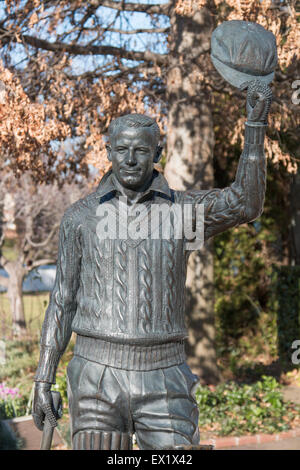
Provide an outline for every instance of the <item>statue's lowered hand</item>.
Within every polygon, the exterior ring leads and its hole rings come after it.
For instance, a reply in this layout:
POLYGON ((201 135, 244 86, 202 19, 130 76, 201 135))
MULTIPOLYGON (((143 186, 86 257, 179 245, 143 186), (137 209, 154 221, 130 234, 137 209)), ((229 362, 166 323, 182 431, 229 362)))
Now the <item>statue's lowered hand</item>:
POLYGON ((247 88, 247 100, 246 105, 247 115, 248 121, 255 122, 259 122, 263 124, 267 124, 267 120, 272 100, 272 92, 269 86, 259 80, 254 80, 249 82, 243 83, 240 88, 243 89, 247 88))
POLYGON ((57 427, 57 418, 53 410, 53 404, 51 392, 51 384, 42 382, 36 382, 35 387, 34 394, 32 415, 33 415, 34 422, 37 428, 42 431, 43 430, 45 417, 47 418, 49 422, 52 427, 57 427))

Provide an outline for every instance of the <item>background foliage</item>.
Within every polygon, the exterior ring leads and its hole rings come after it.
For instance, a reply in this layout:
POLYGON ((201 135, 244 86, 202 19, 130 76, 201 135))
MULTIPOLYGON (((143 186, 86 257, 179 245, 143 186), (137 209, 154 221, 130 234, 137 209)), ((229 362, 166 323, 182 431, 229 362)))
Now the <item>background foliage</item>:
POLYGON ((215 390, 211 390, 206 387, 199 387, 196 395, 200 416, 199 426, 202 431, 208 429, 218 435, 233 435, 237 436, 241 435, 259 433, 271 433, 284 431, 290 428, 292 422, 299 422, 299 415, 300 407, 283 401, 283 397, 280 388, 280 386, 274 378, 269 376, 262 376, 261 380, 252 385, 241 385, 231 382, 217 386, 215 390))
MULTIPOLYGON (((299 265, 299 256, 293 250, 291 235, 297 209, 290 202, 300 160, 299 137, 300 106, 292 102, 293 82, 300 77, 299 60, 299 1, 257 0, 174 0, 155 5, 150 2, 118 2, 111 0, 84 1, 80 0, 64 1, 6 0, 1 11, 0 28, 1 61, 0 72, 0 145, 1 175, 12 169, 17 176, 29 170, 33 178, 32 195, 38 193, 36 184, 84 180, 90 171, 100 170, 97 178, 109 167, 105 155, 105 136, 111 119, 127 112, 145 112, 158 118, 165 146, 164 161, 172 151, 168 146, 166 135, 179 131, 168 122, 168 107, 172 77, 169 68, 169 60, 172 54, 172 69, 191 72, 183 81, 182 89, 194 105, 199 97, 205 102, 207 127, 199 130, 210 162, 212 153, 207 141, 210 125, 214 132, 214 186, 223 188, 233 181, 239 156, 243 147, 244 95, 227 84, 214 69, 209 58, 209 36, 200 36, 193 19, 204 8, 212 20, 212 28, 224 20, 235 19, 256 21, 276 34, 280 62, 272 86, 274 97, 266 140, 266 151, 268 159, 268 181, 264 214, 256 222, 233 229, 216 237, 214 241, 216 338, 218 363, 224 377, 242 381, 254 382, 254 386, 226 384, 214 390, 202 386, 197 393, 203 427, 212 427, 218 422, 215 432, 229 434, 235 430, 272 432, 284 429, 294 421, 294 410, 283 402, 277 382, 264 376, 267 368, 277 364, 280 353, 289 356, 289 345, 299 325, 296 300, 298 273, 289 283, 293 264, 299 265), (181 40, 189 33, 198 55, 191 59, 180 52, 181 40), (140 25, 136 26, 135 15, 139 15, 140 25)), ((21 389, 24 400, 15 410, 22 413, 30 400, 32 381, 38 358, 38 332, 20 342, 12 340, 4 327, 8 361, 0 370, 0 381, 21 389)), ((69 351, 58 372, 57 385, 65 398, 66 392, 65 367, 68 357, 69 351)), ((1 325, 5 323, 7 311, 1 314, 1 325)), ((188 144, 194 149, 198 136, 188 144)), ((14 413, 10 407, 5 413, 14 413)))

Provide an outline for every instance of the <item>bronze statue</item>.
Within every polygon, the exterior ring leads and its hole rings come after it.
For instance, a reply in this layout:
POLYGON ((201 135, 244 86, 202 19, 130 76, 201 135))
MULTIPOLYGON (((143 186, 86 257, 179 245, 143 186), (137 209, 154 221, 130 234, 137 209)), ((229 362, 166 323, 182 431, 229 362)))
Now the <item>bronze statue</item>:
MULTIPOLYGON (((73 332, 77 334, 74 356, 67 368, 69 403, 73 449, 131 449, 134 432, 140 449, 176 449, 199 444, 198 411, 194 391, 199 379, 190 370, 185 361, 184 343, 187 333, 184 323, 184 293, 188 255, 186 236, 175 237, 175 219, 170 217, 170 237, 154 237, 149 226, 144 237, 130 235, 114 237, 99 222, 114 226, 117 214, 118 228, 124 230, 137 216, 136 208, 142 207, 139 214, 139 228, 143 222, 143 217, 162 204, 170 211, 174 205, 183 209, 187 205, 192 209, 194 224, 198 205, 204 206, 204 236, 205 240, 231 227, 254 220, 262 214, 266 180, 266 165, 264 153, 264 139, 272 93, 266 84, 273 78, 260 79, 272 73, 269 59, 267 70, 251 74, 251 65, 246 70, 240 60, 232 73, 237 72, 239 85, 247 89, 247 109, 248 119, 245 125, 245 142, 235 180, 231 186, 224 189, 177 191, 170 189, 163 175, 154 169, 154 163, 159 161, 161 150, 159 146, 159 129, 156 121, 144 115, 134 114, 123 116, 111 122, 109 133, 108 157, 113 167, 102 179, 96 191, 72 205, 66 212, 61 222, 56 280, 42 329, 40 361, 37 370, 33 414, 36 425, 42 430, 45 416, 54 427, 57 420, 52 407, 50 388, 55 381, 56 368, 73 332)), ((221 58, 216 51, 216 62, 221 58)), ((225 68, 233 66, 226 61, 225 68)), ((263 67, 268 59, 261 61, 263 67)), ((246 27, 245 38, 249 32, 246 27)))

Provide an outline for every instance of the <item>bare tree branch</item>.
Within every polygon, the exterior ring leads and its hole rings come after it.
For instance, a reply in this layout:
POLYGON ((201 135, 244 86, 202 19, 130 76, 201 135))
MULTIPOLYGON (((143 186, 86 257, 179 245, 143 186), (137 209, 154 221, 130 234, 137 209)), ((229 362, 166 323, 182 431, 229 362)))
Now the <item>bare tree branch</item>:
POLYGON ((165 27, 163 28, 155 28, 145 29, 127 30, 123 30, 111 28, 105 29, 105 31, 113 32, 115 33, 131 35, 131 34, 148 33, 166 33, 170 31, 170 29, 169 27, 165 27))
MULTIPOLYGON (((38 49, 42 49, 55 52, 66 52, 75 55, 113 55, 113 56, 129 60, 140 61, 155 63, 159 65, 163 65, 167 63, 169 57, 165 54, 154 53, 149 51, 142 52, 136 51, 129 51, 123 48, 111 46, 90 45, 86 46, 77 44, 66 44, 58 41, 53 43, 32 36, 24 35, 20 35, 21 40, 26 44, 27 44, 38 49)), ((17 42, 16 38, 12 35, 11 40, 17 42)))
POLYGON ((40 266, 42 266, 50 264, 55 264, 57 260, 49 258, 44 258, 46 259, 40 259, 33 262, 30 266, 30 270, 31 270, 40 266))
POLYGON ((120 71, 114 75, 114 79, 118 79, 125 76, 129 74, 134 74, 134 80, 144 81, 146 79, 140 75, 144 72, 147 72, 147 77, 152 75, 157 76, 157 69, 142 63, 136 66, 126 67, 119 64, 117 68, 115 64, 111 65, 110 67, 106 67, 98 68, 92 71, 85 72, 77 75, 73 75, 66 73, 65 74, 66 77, 71 80, 76 79, 84 80, 85 79, 94 79, 99 77, 103 77, 104 73, 111 72, 120 71))
POLYGON ((150 14, 159 14, 168 15, 172 2, 164 4, 155 4, 157 5, 150 4, 136 3, 120 1, 106 0, 92 0, 90 3, 94 6, 103 6, 121 11, 127 11, 142 12, 150 14))
POLYGON ((26 241, 33 247, 37 248, 46 246, 54 235, 56 231, 59 226, 59 224, 55 224, 52 229, 47 238, 42 242, 36 243, 32 241, 29 237, 30 236, 26 236, 26 241))

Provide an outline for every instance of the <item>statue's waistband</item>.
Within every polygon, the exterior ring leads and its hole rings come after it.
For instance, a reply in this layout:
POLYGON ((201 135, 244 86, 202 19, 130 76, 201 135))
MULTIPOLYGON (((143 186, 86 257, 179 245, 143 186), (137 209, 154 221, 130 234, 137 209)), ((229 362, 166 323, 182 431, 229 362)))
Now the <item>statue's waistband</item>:
POLYGON ((74 354, 89 360, 113 367, 128 370, 145 371, 168 367, 183 363, 186 359, 183 339, 178 341, 168 342, 161 344, 150 345, 146 346, 117 343, 108 341, 102 339, 85 336, 77 335, 76 346, 75 344, 74 354))

